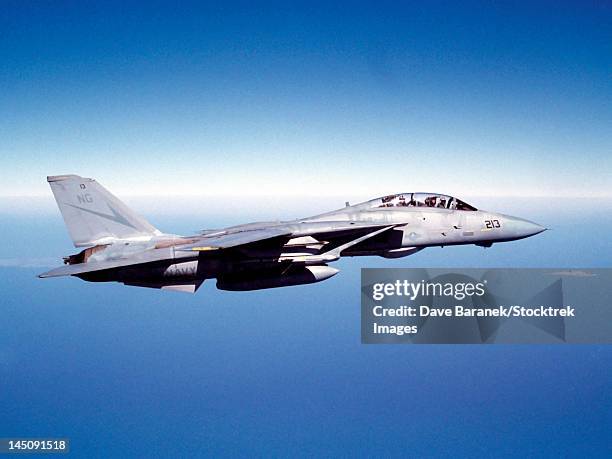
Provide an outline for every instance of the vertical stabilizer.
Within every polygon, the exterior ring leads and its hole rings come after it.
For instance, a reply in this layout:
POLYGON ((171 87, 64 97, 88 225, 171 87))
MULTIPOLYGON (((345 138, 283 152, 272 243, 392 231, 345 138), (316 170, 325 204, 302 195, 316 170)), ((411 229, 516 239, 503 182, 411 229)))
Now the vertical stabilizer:
POLYGON ((158 235, 162 233, 143 218, 131 210, 92 178, 85 178, 75 175, 48 176, 47 178, 72 240, 76 247, 95 245, 99 243, 118 238, 134 238, 158 235))

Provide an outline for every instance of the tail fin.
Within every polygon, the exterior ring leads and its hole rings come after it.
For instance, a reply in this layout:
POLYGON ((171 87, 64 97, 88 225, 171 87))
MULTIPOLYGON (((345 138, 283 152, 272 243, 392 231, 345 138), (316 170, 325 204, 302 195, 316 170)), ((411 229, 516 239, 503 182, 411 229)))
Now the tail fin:
POLYGON ((144 219, 132 211, 124 204, 93 179, 85 178, 75 175, 48 176, 47 178, 72 240, 76 247, 95 245, 105 239, 138 237, 162 234, 144 219))

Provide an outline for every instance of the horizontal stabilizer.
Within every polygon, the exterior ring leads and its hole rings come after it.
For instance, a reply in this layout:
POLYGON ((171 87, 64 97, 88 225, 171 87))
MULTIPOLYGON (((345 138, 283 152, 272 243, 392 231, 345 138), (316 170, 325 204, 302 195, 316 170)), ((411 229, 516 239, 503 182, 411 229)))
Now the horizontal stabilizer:
POLYGON ((154 262, 169 258, 169 250, 146 251, 128 258, 113 260, 94 262, 90 262, 67 265, 62 266, 41 274, 38 277, 42 278, 68 276, 109 269, 154 262))

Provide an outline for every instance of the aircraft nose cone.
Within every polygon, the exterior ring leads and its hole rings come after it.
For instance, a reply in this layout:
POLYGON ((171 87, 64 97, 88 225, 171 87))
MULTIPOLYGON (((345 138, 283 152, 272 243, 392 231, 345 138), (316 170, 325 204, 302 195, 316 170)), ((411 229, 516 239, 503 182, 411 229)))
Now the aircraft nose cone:
POLYGON ((519 218, 514 217, 512 220, 512 226, 515 233, 516 237, 521 238, 529 237, 540 233, 548 229, 534 222, 527 220, 519 218))

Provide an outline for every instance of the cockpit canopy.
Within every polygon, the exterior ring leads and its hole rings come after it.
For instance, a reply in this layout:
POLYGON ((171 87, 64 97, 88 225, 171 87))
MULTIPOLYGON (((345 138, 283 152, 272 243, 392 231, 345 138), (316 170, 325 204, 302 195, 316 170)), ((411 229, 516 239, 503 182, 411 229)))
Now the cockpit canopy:
POLYGON ((401 194, 391 195, 380 198, 380 204, 375 207, 422 207, 441 208, 453 210, 476 211, 476 208, 454 197, 440 194, 428 193, 405 193, 401 194))

